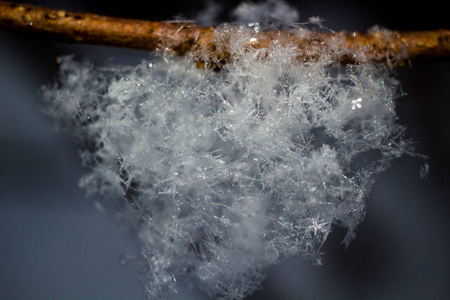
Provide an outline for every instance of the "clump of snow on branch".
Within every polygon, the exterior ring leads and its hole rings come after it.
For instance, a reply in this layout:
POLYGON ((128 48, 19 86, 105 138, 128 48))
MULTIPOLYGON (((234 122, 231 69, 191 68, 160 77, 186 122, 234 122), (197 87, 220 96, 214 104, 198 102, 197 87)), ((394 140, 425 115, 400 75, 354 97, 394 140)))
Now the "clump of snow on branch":
MULTIPOLYGON (((57 124, 75 136, 81 147, 80 155, 87 172, 79 182, 88 192, 102 195, 101 207, 136 232, 142 242, 141 260, 144 264, 144 283, 150 299, 160 299, 177 290, 177 280, 190 280, 215 297, 229 299, 241 299, 258 288, 266 273, 267 268, 290 256, 299 255, 317 264, 321 263, 321 249, 334 223, 348 228, 347 244, 364 216, 367 198, 377 174, 385 170, 393 159, 410 150, 408 142, 402 139, 404 129, 395 123, 396 117, 393 100, 399 95, 398 85, 385 68, 365 63, 343 67, 331 67, 332 55, 339 55, 327 48, 311 55, 317 58, 315 62, 302 64, 296 62, 296 48, 274 44, 267 55, 245 46, 255 33, 254 24, 237 27, 223 26, 215 33, 220 36, 223 31, 234 38, 223 39, 232 58, 220 73, 199 69, 189 59, 160 54, 136 66, 99 67, 67 57, 62 59, 59 83, 42 91, 48 112, 57 120, 57 124)), ((302 29, 292 29, 292 34, 304 34, 302 29)))

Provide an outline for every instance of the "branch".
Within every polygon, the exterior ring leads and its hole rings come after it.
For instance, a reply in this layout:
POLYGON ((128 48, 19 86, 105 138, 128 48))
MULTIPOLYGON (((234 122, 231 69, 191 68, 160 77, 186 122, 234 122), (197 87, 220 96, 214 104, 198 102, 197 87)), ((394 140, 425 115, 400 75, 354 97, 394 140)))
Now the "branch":
MULTIPOLYGON (((0 30, 27 34, 59 41, 111 46, 154 51, 160 49, 171 51, 182 56, 193 52, 193 57, 201 64, 210 62, 215 63, 224 63, 231 57, 226 48, 226 43, 218 42, 227 39, 225 30, 220 37, 216 34, 216 27, 201 27, 192 22, 156 22, 101 16, 90 13, 77 13, 40 7, 31 5, 19 4, 0 1, 0 30)), ((311 61, 317 59, 319 49, 327 49, 337 54, 336 62, 344 64, 363 61, 388 62, 394 65, 401 65, 406 61, 414 59, 448 59, 450 55, 450 30, 405 32, 382 30, 366 33, 353 32, 323 33, 304 29, 301 35, 288 31, 269 30, 256 33, 246 46, 258 49, 267 49, 275 43, 283 45, 294 45, 299 49, 298 60, 302 62, 311 61), (345 42, 338 44, 332 42, 341 37, 345 42)))

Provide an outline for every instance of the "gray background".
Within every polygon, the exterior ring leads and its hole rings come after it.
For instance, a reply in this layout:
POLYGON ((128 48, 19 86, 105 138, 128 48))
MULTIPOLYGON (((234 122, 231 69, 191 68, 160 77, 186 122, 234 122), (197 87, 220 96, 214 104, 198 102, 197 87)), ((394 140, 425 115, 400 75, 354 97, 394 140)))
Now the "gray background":
MULTIPOLYGON (((82 173, 75 146, 68 137, 53 130, 50 120, 43 114, 39 106, 39 88, 53 79, 57 71, 56 56, 74 53, 78 58, 88 57, 100 64, 112 59, 116 63, 135 64, 149 55, 144 52, 89 46, 59 44, 0 32, 0 299, 109 299, 145 299, 137 273, 121 265, 121 256, 136 248, 136 242, 106 216, 94 208, 94 198, 87 198, 76 182, 82 173)), ((300 259, 293 258, 272 268, 262 290, 253 295, 250 299, 450 299, 450 207, 448 194, 450 182, 450 62, 423 62, 395 70, 407 95, 398 100, 399 122, 408 126, 407 136, 417 141, 417 151, 431 157, 429 179, 420 179, 421 160, 408 157, 398 159, 389 170, 379 178, 368 206, 367 214, 357 233, 357 237, 346 250, 340 243, 345 233, 342 229, 336 228, 325 245, 324 266, 316 267, 300 259)), ((354 1, 328 2, 321 1, 291 2, 301 13, 301 21, 319 15, 327 20, 326 25, 335 30, 364 30, 376 24, 389 28, 405 30, 449 28, 448 18, 437 0, 414 6, 408 2, 377 1, 367 6, 354 1)), ((158 5, 131 0, 125 2, 99 1, 49 1, 28 2, 58 8, 127 17, 163 20, 182 15, 192 19, 203 6, 203 1, 167 1, 158 5)), ((185 285, 173 299, 208 299, 192 288, 185 285)), ((223 1, 221 18, 239 1, 223 1)))

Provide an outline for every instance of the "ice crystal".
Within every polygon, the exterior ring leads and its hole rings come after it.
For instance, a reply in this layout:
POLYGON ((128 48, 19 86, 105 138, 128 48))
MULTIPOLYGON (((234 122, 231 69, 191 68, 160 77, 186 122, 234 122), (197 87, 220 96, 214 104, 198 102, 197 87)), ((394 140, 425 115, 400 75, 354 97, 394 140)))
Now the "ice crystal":
POLYGON ((43 95, 48 111, 60 125, 76 137, 81 146, 80 155, 87 172, 79 182, 88 192, 102 194, 102 208, 134 231, 142 242, 141 260, 144 264, 144 284, 150 299, 160 299, 177 290, 176 280, 190 280, 215 297, 229 299, 241 299, 258 288, 268 267, 289 256, 298 255, 319 264, 321 260, 321 248, 334 224, 348 227, 348 234, 344 242, 348 243, 365 214, 365 203, 377 174, 386 169, 391 161, 409 149, 409 144, 401 138, 405 129, 395 123, 396 117, 393 100, 399 95, 398 84, 386 68, 365 63, 343 67, 329 65, 335 52, 322 48, 315 63, 297 64, 295 48, 275 44, 266 55, 259 55, 258 50, 242 47, 257 33, 248 25, 237 28, 228 26, 220 27, 216 34, 234 34, 233 39, 224 39, 232 58, 220 73, 198 69, 192 61, 167 54, 157 55, 137 66, 121 66, 99 67, 75 61, 71 56, 62 59, 59 83, 44 90, 43 95))

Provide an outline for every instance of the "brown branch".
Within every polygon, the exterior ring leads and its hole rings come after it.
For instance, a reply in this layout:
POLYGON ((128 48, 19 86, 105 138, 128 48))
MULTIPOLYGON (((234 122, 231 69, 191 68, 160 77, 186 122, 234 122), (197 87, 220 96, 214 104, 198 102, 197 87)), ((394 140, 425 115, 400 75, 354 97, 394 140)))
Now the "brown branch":
MULTIPOLYGON (((101 16, 89 13, 77 13, 60 10, 49 9, 31 5, 19 4, 0 1, 0 30, 22 33, 60 41, 112 46, 153 51, 158 49, 162 49, 182 55, 189 53, 194 53, 193 57, 202 62, 225 62, 231 57, 226 48, 226 43, 219 42, 227 39, 226 30, 221 30, 221 36, 215 34, 216 28, 210 27, 200 27, 191 22, 157 22, 101 16)), ((302 34, 285 31, 270 30, 257 33, 253 32, 254 37, 244 46, 259 49, 266 49, 275 43, 283 45, 294 45, 299 49, 298 61, 310 61, 316 59, 319 54, 318 48, 334 52, 338 63, 353 63, 361 61, 389 62, 398 65, 408 60, 415 59, 441 59, 450 57, 450 30, 443 30, 416 32, 403 32, 383 30, 366 33, 349 33, 345 32, 333 33, 326 33, 304 30, 302 34), (342 43, 333 43, 337 38, 346 41, 342 43)))

